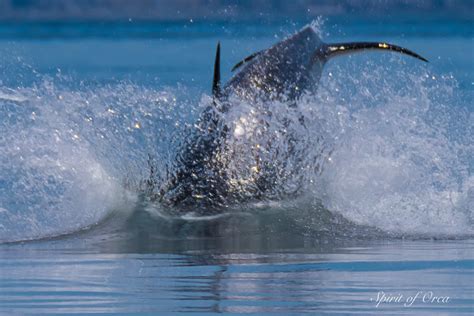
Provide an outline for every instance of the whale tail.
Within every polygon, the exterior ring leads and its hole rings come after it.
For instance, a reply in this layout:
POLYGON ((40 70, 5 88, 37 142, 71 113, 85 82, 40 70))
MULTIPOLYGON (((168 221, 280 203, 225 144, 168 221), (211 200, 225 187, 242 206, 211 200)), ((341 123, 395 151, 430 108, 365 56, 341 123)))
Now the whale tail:
POLYGON ((408 49, 395 45, 387 43, 381 42, 349 42, 347 43, 339 43, 327 44, 323 46, 321 50, 316 53, 317 57, 321 57, 321 53, 327 59, 340 55, 350 54, 363 51, 370 50, 387 50, 403 54, 408 55, 421 60, 428 63, 428 60, 414 52, 408 49))

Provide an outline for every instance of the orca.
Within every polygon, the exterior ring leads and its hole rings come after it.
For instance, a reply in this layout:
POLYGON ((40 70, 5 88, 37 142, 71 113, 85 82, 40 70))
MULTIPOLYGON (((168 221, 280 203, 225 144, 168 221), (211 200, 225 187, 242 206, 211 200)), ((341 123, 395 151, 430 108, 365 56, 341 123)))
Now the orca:
MULTIPOLYGON (((212 102, 203 110, 189 136, 182 143, 176 157, 175 170, 160 186, 151 199, 182 212, 192 212, 202 214, 217 214, 227 207, 248 201, 261 199, 273 195, 267 193, 277 191, 274 187, 279 185, 278 174, 281 164, 270 161, 261 161, 259 153, 269 149, 271 143, 257 144, 251 162, 239 170, 230 170, 233 149, 229 139, 235 132, 225 118, 225 114, 242 102, 249 104, 270 104, 275 101, 288 103, 288 106, 297 108, 297 101, 304 94, 317 88, 325 63, 333 57, 371 50, 391 51, 411 56, 427 63, 427 60, 414 52, 405 48, 384 42, 352 42, 327 44, 321 40, 312 26, 306 26, 298 32, 267 49, 252 54, 235 65, 231 71, 239 70, 223 87, 221 83, 220 58, 220 43, 217 44, 214 66, 214 73, 212 87, 212 102), (246 175, 244 180, 240 174, 246 175)), ((288 135, 288 155, 292 152, 291 147, 297 140, 288 135)), ((298 192, 298 185, 293 191, 298 192)), ((300 124, 304 124, 303 117, 300 124)), ((292 168, 298 168, 297 164, 292 168)))

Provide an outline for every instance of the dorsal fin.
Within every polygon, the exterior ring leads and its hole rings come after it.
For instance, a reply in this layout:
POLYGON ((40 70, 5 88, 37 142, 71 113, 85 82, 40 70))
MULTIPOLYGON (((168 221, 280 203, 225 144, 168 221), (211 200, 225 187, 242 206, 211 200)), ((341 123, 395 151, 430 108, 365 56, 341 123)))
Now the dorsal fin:
POLYGON ((240 67, 244 64, 250 61, 265 51, 263 50, 254 53, 248 56, 234 65, 231 71, 234 71, 240 67))
POLYGON ((214 67, 214 71, 212 89, 212 94, 214 98, 219 99, 219 98, 221 94, 220 71, 220 42, 218 42, 216 52, 214 67))

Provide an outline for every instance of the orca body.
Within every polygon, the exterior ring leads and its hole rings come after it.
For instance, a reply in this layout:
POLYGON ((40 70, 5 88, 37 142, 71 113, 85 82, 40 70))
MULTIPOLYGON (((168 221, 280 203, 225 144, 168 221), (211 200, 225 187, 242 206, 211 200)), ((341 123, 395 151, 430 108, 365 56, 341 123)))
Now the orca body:
MULTIPOLYGON (((235 75, 222 87, 220 81, 220 44, 218 44, 215 60, 212 93, 213 101, 201 114, 191 134, 183 143, 176 158, 176 170, 160 187, 154 198, 166 206, 176 209, 183 213, 190 212, 205 214, 216 214, 231 205, 251 200, 257 200, 274 195, 267 193, 278 191, 274 189, 278 184, 280 164, 270 161, 261 161, 258 151, 263 152, 271 147, 271 143, 257 145, 249 164, 237 171, 228 167, 232 164, 234 150, 228 140, 235 132, 224 118, 226 113, 241 102, 248 104, 270 104, 275 101, 288 103, 288 106, 297 108, 297 101, 305 93, 313 91, 317 88, 325 63, 335 56, 370 50, 387 50, 412 56, 426 62, 427 60, 408 49, 387 43, 369 42, 360 42, 327 44, 322 42, 312 26, 307 26, 295 34, 267 49, 251 55, 237 64, 233 70, 240 68, 239 72, 235 75), (239 174, 246 174, 245 179, 239 174)), ((288 153, 292 154, 291 143, 297 141, 288 135, 289 148, 288 153)))

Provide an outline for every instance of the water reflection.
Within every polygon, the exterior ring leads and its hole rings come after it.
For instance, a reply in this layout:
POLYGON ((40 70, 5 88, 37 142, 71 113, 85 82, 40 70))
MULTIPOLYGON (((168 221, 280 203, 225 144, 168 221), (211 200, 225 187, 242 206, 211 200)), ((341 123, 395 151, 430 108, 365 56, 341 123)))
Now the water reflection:
POLYGON ((466 312, 472 310, 473 257, 474 243, 473 239, 435 241, 394 239, 369 227, 360 227, 334 217, 328 217, 324 210, 310 214, 281 211, 254 212, 252 216, 244 212, 207 221, 166 219, 143 207, 139 207, 131 213, 117 213, 101 224, 87 231, 63 237, 33 242, 0 245, 0 313, 107 313, 214 312, 251 313, 280 312, 289 313, 312 312, 322 314, 331 312, 375 314, 381 311, 375 308, 373 300, 379 291, 408 295, 427 290, 452 297, 449 305, 418 304, 408 310, 397 304, 384 304, 383 311, 398 313, 466 312))
MULTIPOLYGON (((114 214, 100 225, 89 230, 66 237, 67 244, 86 244, 101 252, 122 253, 190 253, 194 252, 205 253, 260 253, 293 251, 308 249, 312 252, 332 252, 332 247, 370 239, 386 238, 389 236, 374 228, 355 225, 341 217, 332 214, 324 208, 311 206, 296 209, 284 206, 268 208, 235 211, 214 219, 181 219, 162 216, 159 210, 141 205, 130 213, 114 214)), ((59 238, 58 244, 64 244, 63 238, 59 238)))
POLYGON ((297 252, 257 254, 253 253, 212 254, 207 251, 177 254, 153 253, 131 254, 121 253, 109 254, 79 251, 74 249, 61 249, 59 241, 55 241, 56 250, 44 243, 34 246, 30 244, 2 246, 0 264, 0 312, 39 313, 60 312, 109 313, 204 312, 314 312, 321 313, 334 311, 343 312, 356 311, 367 314, 380 312, 369 299, 376 297, 378 291, 409 295, 421 290, 430 290, 440 295, 448 295, 452 298, 449 305, 438 306, 420 303, 408 310, 396 304, 385 304, 383 311, 415 313, 440 311, 453 312, 469 311, 473 302, 470 290, 473 279, 473 241, 392 241, 363 243, 358 246, 335 246, 304 253, 297 252))

